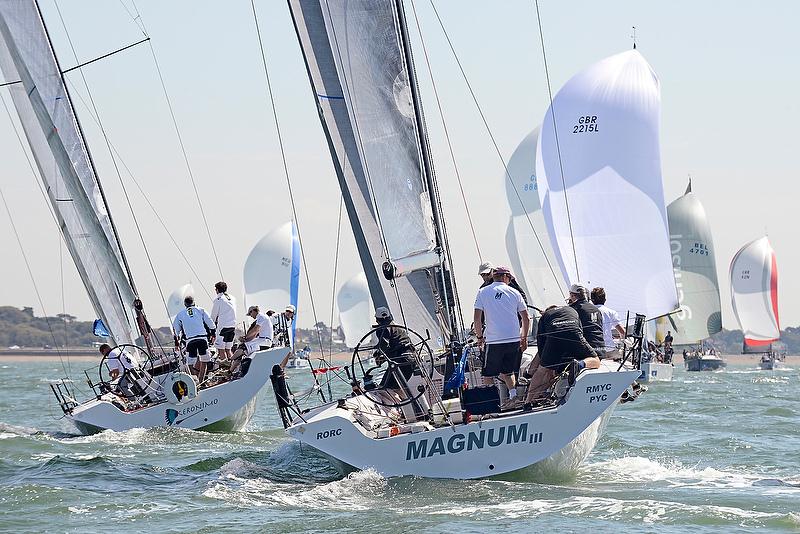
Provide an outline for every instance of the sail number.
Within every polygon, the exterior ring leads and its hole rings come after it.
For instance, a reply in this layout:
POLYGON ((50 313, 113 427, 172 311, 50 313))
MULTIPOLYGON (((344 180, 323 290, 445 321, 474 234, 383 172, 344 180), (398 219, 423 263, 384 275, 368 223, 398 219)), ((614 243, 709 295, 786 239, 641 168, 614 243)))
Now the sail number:
POLYGON ((575 134, 593 132, 599 132, 599 125, 597 122, 597 115, 585 115, 587 116, 582 116, 578 119, 578 123, 574 125, 572 133, 575 134))
POLYGON ((709 255, 708 247, 704 244, 695 242, 693 248, 692 246, 689 250, 690 253, 697 254, 705 256, 709 255))

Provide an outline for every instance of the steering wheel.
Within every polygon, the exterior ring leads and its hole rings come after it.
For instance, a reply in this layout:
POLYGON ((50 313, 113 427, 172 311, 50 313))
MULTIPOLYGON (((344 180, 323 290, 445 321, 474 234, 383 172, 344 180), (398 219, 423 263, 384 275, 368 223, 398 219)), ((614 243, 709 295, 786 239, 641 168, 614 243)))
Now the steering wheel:
MULTIPOLYGON (((426 392, 422 386, 416 394, 412 391, 410 397, 402 401, 394 402, 388 402, 373 392, 385 389, 377 386, 370 389, 366 388, 367 384, 374 384, 373 375, 386 375, 386 373, 399 372, 400 365, 407 362, 401 362, 394 358, 390 357, 380 345, 378 338, 378 332, 386 328, 386 326, 377 326, 364 335, 354 349, 350 367, 352 374, 353 385, 362 389, 363 395, 376 404, 387 407, 401 407, 416 401, 426 392), (372 357, 375 363, 371 364, 372 357), (362 382, 365 387, 361 388, 362 382)), ((416 369, 428 377, 432 376, 435 362, 432 351, 426 340, 416 332, 405 326, 392 324, 390 327, 404 330, 413 344, 413 353, 409 352, 408 356, 412 358, 416 369)))
MULTIPOLYGON (((131 356, 133 367, 132 369, 123 369, 117 380, 117 384, 125 378, 129 378, 128 383, 131 384, 135 383, 135 378, 130 371, 135 370, 142 374, 149 374, 147 369, 152 369, 154 359, 151 354, 145 349, 136 345, 128 344, 123 344, 113 347, 109 353, 117 350, 121 354, 126 353, 131 356)), ((133 399, 147 395, 148 391, 146 390, 139 395, 112 386, 111 370, 108 365, 108 354, 103 356, 98 369, 100 385, 108 391, 114 391, 119 395, 127 399, 133 399)))

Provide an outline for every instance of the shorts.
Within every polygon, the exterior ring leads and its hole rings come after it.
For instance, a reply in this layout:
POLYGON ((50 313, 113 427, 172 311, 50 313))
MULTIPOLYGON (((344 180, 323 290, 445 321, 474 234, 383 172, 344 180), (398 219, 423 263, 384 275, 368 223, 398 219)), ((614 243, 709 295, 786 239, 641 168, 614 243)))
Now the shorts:
POLYGON ((219 349, 232 349, 235 336, 235 327, 227 327, 219 330, 219 334, 216 338, 215 342, 215 346, 219 349))
POLYGON ((199 358, 200 362, 210 362, 211 357, 208 351, 208 343, 206 339, 202 338, 196 338, 188 341, 186 348, 189 354, 189 358, 199 358))
POLYGON ((482 372, 482 376, 490 377, 494 377, 500 374, 511 374, 518 371, 521 358, 521 351, 520 342, 517 341, 508 343, 487 344, 485 348, 486 355, 482 372))

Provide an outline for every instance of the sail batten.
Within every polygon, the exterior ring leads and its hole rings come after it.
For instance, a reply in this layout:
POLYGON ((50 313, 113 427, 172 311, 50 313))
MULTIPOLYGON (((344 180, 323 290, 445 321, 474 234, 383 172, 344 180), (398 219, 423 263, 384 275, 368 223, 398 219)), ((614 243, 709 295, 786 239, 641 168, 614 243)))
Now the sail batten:
POLYGON ((431 269, 424 268, 388 282, 381 274, 386 261, 411 264, 437 249, 431 194, 428 188, 417 106, 412 88, 413 79, 404 51, 404 37, 400 28, 396 3, 390 0, 370 1, 327 2, 319 0, 289 0, 290 8, 349 218, 374 306, 388 306, 397 319, 423 335, 429 331, 434 345, 443 344, 443 329, 437 317, 440 307, 431 269))
POLYGON ((135 294, 111 219, 60 70, 37 6, 33 0, 16 1, 2 0, 0 4, 0 68, 6 78, 22 82, 7 86, 68 249, 75 263, 93 306, 116 343, 132 343, 136 337, 136 326, 132 310, 135 294))
POLYGON ((772 343, 780 339, 780 325, 778 311, 778 278, 776 256, 766 236, 747 243, 739 250, 731 262, 730 272, 732 303, 735 315, 744 334, 743 352, 762 352, 769 351, 772 343))
POLYGON ((679 308, 670 255, 666 214, 660 164, 659 132, 660 118, 660 88, 658 79, 650 66, 637 51, 632 50, 599 61, 570 79, 556 95, 545 116, 537 148, 536 175, 539 197, 553 248, 566 281, 604 287, 608 296, 608 305, 622 314, 629 312, 655 317, 669 313, 679 308))

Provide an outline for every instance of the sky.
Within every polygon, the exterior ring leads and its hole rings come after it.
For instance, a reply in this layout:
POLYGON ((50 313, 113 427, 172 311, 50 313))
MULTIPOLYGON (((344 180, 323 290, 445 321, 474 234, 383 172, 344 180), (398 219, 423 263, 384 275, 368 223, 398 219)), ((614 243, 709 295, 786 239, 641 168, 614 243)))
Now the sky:
MULTIPOLYGON (((714 235, 725 328, 738 328, 730 303, 728 265, 739 246, 767 232, 778 257, 781 326, 799 325, 800 259, 793 219, 799 194, 797 156, 800 119, 800 45, 795 38, 800 3, 789 1, 671 1, 667 2, 540 0, 540 6, 550 80, 554 94, 572 75, 598 60, 630 48, 635 25, 638 48, 660 77, 662 96, 661 157, 666 202, 681 195, 691 173, 694 190, 706 208, 714 235)), ((242 267, 249 250, 262 236, 291 218, 291 207, 249 1, 140 0, 135 3, 154 46, 226 281, 234 295, 241 296, 242 267)), ((208 289, 220 278, 152 56, 146 43, 82 68, 110 140, 200 276, 193 275, 126 172, 122 173, 164 293, 193 282, 201 305, 209 302, 200 287, 208 289)), ((472 303, 480 259, 507 264, 504 240, 507 221, 503 168, 427 0, 414 0, 422 31, 414 26, 411 0, 405 0, 421 90, 462 303, 472 303), (484 258, 475 250, 423 58, 420 35, 427 48, 467 200, 484 258)), ((257 0, 256 4, 296 206, 310 288, 302 278, 298 324, 331 323, 334 290, 361 269, 345 216, 335 283, 334 270, 340 194, 286 2, 257 0)), ((503 157, 507 160, 520 141, 541 122, 549 101, 534 2, 524 1, 434 0, 503 157)), ((49 315, 66 312, 87 320, 96 318, 5 113, 0 111, 0 187, 7 198, 46 311, 49 315)), ((59 0, 58 4, 79 60, 73 56, 53 0, 39 0, 62 67, 67 68, 142 39, 142 34, 130 15, 132 0, 59 0)), ((102 134, 77 94, 87 97, 78 70, 66 76, 152 324, 167 324, 159 294, 102 134)), ((0 249, 5 251, 0 273, 5 282, 1 305, 30 306, 42 313, 4 208, 0 212, 0 249)))

